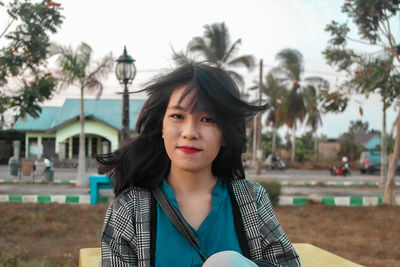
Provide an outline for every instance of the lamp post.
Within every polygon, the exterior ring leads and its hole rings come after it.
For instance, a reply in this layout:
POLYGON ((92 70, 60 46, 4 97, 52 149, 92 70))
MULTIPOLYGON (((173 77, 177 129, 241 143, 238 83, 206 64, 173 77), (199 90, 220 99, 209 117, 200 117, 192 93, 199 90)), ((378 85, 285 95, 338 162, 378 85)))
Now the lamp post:
POLYGON ((116 76, 120 84, 124 86, 124 90, 122 93, 123 97, 122 106, 122 119, 121 140, 121 144, 124 144, 129 138, 129 98, 128 85, 130 85, 135 77, 136 73, 136 68, 134 62, 135 61, 131 56, 127 54, 126 46, 124 46, 124 50, 123 54, 116 60, 117 62, 115 69, 116 76))

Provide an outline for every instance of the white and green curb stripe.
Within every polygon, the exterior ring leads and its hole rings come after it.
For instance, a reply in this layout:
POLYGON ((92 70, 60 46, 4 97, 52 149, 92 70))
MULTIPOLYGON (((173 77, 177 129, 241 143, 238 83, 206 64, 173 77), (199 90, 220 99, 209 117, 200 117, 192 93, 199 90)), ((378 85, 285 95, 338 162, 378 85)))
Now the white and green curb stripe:
MULTIPOLYGON (((318 185, 339 186, 358 186, 363 185, 378 186, 380 182, 376 181, 327 181, 323 182, 319 181, 279 181, 280 184, 284 186, 311 186, 318 185)), ((400 181, 395 181, 396 186, 400 186, 400 181)))
MULTIPOLYGON (((340 206, 376 206, 382 204, 382 197, 376 197, 354 196, 341 196, 333 197, 327 196, 317 197, 295 196, 280 196, 279 201, 279 206, 292 205, 304 205, 309 203, 318 204, 340 206)), ((400 205, 400 197, 396 197, 396 205, 400 205)))
MULTIPOLYGON (((35 195, 0 195, 0 202, 4 202, 27 203, 50 203, 71 204, 90 204, 90 195, 86 194, 68 195, 35 195)), ((110 200, 108 196, 100 196, 99 201, 101 203, 106 203, 110 200)))
MULTIPOLYGON (((378 181, 327 181, 323 182, 319 181, 279 181, 280 184, 284 186, 313 186, 317 185, 334 186, 358 186, 363 185, 376 186, 380 185, 378 181)), ((26 181, 7 179, 0 179, 0 183, 4 183, 27 184, 76 184, 76 180, 57 180, 50 183, 44 180, 26 181)), ((395 184, 396 186, 400 186, 400 181, 396 181, 395 184)))
MULTIPOLYGON (((376 206, 382 204, 382 197, 345 196, 338 196, 334 197, 326 196, 319 197, 295 196, 280 196, 279 201, 279 205, 282 206, 305 205, 309 203, 336 206, 376 206)), ((49 203, 72 204, 90 204, 90 195, 86 194, 68 195, 35 195, 0 195, 0 202, 27 203, 49 203)), ((111 197, 102 195, 99 200, 100 203, 108 203, 111 197)), ((400 197, 396 197, 396 205, 400 205, 400 197)))
POLYGON ((52 182, 49 182, 45 180, 26 181, 25 181, 9 179, 0 179, 0 183, 8 183, 25 184, 48 184, 52 183, 57 184, 76 184, 76 180, 56 180, 52 182))

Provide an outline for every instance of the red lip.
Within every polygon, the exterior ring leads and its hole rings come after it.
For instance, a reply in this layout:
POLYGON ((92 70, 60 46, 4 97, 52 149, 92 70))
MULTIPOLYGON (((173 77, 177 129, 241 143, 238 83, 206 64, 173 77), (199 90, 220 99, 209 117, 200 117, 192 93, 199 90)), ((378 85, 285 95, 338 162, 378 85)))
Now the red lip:
POLYGON ((183 153, 188 154, 193 154, 198 152, 201 151, 201 150, 195 147, 187 146, 182 146, 178 147, 183 153))

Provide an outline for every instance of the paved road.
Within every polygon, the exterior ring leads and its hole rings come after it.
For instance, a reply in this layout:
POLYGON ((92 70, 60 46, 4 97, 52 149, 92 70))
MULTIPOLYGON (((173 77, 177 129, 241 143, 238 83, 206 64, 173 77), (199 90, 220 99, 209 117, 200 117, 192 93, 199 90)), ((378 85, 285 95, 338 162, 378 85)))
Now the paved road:
MULTIPOLYGON (((330 176, 327 171, 288 170, 282 171, 263 171, 260 175, 256 175, 255 171, 249 170, 247 173, 247 179, 275 180, 284 181, 373 181, 379 181, 379 175, 363 175, 353 172, 353 175, 349 177, 330 176)), ((315 187, 305 186, 287 187, 283 186, 282 191, 283 195, 326 196, 382 196, 382 191, 376 187, 367 188, 341 187, 315 187)), ((89 194, 89 187, 78 187, 74 185, 62 184, 18 184, 0 183, 0 194, 67 194, 89 194)), ((54 177, 54 181, 63 181, 67 180, 72 181, 76 180, 76 169, 55 169, 54 177)), ((0 166, 0 179, 6 179, 18 181, 32 181, 32 176, 13 177, 9 173, 8 165, 7 166, 0 166)), ((88 170, 88 176, 96 173, 96 169, 88 170)), ((111 190, 105 190, 101 193, 112 194, 111 190)), ((40 175, 35 180, 42 180, 44 177, 40 175)), ((396 177, 396 181, 400 181, 400 177, 396 177)), ((400 197, 400 191, 396 193, 400 197)))
MULTIPOLYGON (((380 177, 378 173, 374 175, 364 175, 357 171, 353 171, 351 176, 334 176, 330 175, 328 171, 320 170, 298 170, 288 169, 290 170, 278 171, 269 171, 263 170, 259 176, 254 170, 246 170, 246 177, 250 179, 280 180, 289 181, 336 181, 347 181, 345 180, 354 181, 379 181, 380 177)), ((395 179, 396 181, 400 181, 400 176, 396 176, 395 179)))
MULTIPOLYGON (((281 193, 284 195, 293 195, 300 196, 298 195, 311 196, 378 196, 383 197, 383 190, 376 188, 349 188, 339 187, 341 188, 333 187, 282 187, 281 193)), ((397 189, 396 196, 400 197, 400 191, 397 189)))
MULTIPOLYGON (((9 167, 6 165, 0 165, 0 179, 5 180, 26 181, 26 182, 35 180, 36 181, 44 180, 43 169, 38 169, 37 173, 34 178, 33 175, 27 176, 11 176, 10 173, 9 167)), ((77 171, 76 169, 60 168, 55 168, 54 171, 54 181, 72 181, 76 180, 76 175, 77 171)), ((88 169, 87 171, 87 175, 88 177, 92 175, 97 173, 97 169, 88 169)))
POLYGON ((70 195, 89 194, 89 187, 78 187, 74 185, 56 184, 48 185, 50 184, 0 184, 0 194, 16 195, 20 194, 25 195, 49 195, 53 194, 55 195, 59 194, 66 195, 70 195))
MULTIPOLYGON (((288 169, 290 170, 278 171, 272 171, 262 170, 261 174, 258 176, 254 170, 246 170, 246 177, 250 179, 260 179, 271 180, 292 181, 335 181, 333 180, 342 181, 350 180, 353 181, 379 181, 379 174, 373 175, 363 175, 357 171, 353 171, 351 176, 344 177, 340 176, 331 176, 328 171, 320 170, 298 170, 288 169)), ((66 169, 56 168, 54 171, 54 181, 67 181, 76 180, 76 169, 66 169)), ((11 176, 7 165, 0 165, 0 179, 7 180, 12 180, 33 181, 33 176, 23 176, 19 177, 11 176)), ((35 180, 43 180, 44 178, 42 170, 38 170, 38 174, 36 175, 35 180)), ((86 172, 88 176, 96 174, 96 169, 90 169, 86 172)), ((400 181, 400 176, 396 176, 396 181, 400 181)))

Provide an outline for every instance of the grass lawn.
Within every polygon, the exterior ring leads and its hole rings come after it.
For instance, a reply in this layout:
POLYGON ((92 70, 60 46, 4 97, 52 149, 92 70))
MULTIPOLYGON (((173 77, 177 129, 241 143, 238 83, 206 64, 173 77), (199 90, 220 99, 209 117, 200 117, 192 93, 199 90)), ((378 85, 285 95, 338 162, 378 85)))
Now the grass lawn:
MULTIPOLYGON (((99 242, 105 211, 108 205, 80 205, 44 203, 40 204, 0 203, 0 266, 77 266, 79 249, 87 247, 100 247, 99 242)), ((340 207, 316 205, 278 207, 276 211, 278 218, 292 242, 299 243, 310 243, 324 249, 355 262, 367 266, 400 266, 400 207, 340 207)))

